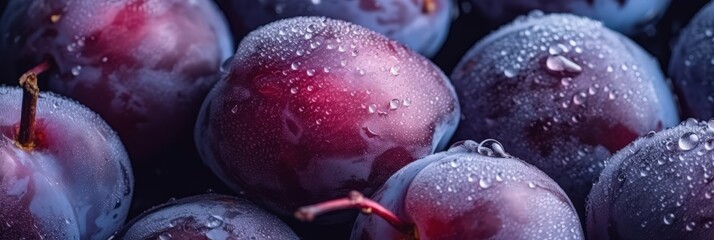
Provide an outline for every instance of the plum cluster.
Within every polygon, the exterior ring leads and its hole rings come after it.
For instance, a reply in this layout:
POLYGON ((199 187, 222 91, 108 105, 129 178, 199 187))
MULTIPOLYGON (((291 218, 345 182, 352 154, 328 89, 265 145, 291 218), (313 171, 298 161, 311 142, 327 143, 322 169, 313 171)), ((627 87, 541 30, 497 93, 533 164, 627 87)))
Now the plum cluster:
POLYGON ((714 85, 710 68, 714 63, 714 4, 705 5, 695 17, 682 12, 668 0, 481 1, 475 0, 11 0, 0 3, 0 82, 8 86, 0 86, 0 239, 574 239, 710 239, 714 234, 714 210, 709 203, 714 195, 714 119, 714 85), (691 19, 678 37, 657 33, 663 25, 676 32, 691 19), (481 40, 458 45, 460 36, 472 34, 481 40), (671 48, 641 42, 674 42, 671 48), (460 60, 452 70, 445 58, 460 60))

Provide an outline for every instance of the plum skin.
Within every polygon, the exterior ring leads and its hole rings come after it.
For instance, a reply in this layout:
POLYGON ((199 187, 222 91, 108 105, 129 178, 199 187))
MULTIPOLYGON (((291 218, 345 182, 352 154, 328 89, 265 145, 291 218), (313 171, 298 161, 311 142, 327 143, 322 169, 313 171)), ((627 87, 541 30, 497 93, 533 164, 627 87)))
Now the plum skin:
MULTIPOLYGON (((479 154, 474 147, 479 144, 472 141, 466 141, 452 147, 450 150, 425 157, 406 166, 395 173, 371 198, 378 202, 407 222, 415 225, 418 239, 452 239, 456 238, 485 239, 584 239, 583 233, 576 211, 567 196, 553 180, 533 166, 519 159, 502 156, 491 156, 479 154)), ((351 239, 413 239, 412 237, 397 231, 381 218, 373 215, 360 215, 355 223, 351 239)))
POLYGON ((522 157, 548 174, 567 192, 580 214, 584 216, 585 199, 594 178, 598 176, 606 159, 612 154, 640 136, 652 131, 675 125, 678 119, 673 97, 655 61, 639 47, 623 36, 611 31, 594 21, 568 14, 536 14, 507 25, 478 43, 466 54, 452 74, 452 80, 457 89, 465 118, 457 131, 455 139, 490 138, 500 139, 515 157, 522 157), (565 65, 566 60, 575 66, 565 65))
POLYGON ((711 239, 714 234, 714 210, 710 204, 714 189, 711 184, 713 175, 711 167, 714 145, 714 121, 705 122, 689 119, 678 126, 642 137, 617 153, 613 155, 590 194, 588 204, 587 232, 590 239, 711 239))
POLYGON ((354 1, 332 0, 322 0, 317 3, 310 0, 278 0, 256 1, 230 0, 218 0, 219 5, 226 11, 229 20, 236 40, 241 39, 251 31, 261 26, 277 20, 300 16, 322 16, 346 21, 358 24, 385 35, 427 56, 432 56, 436 54, 446 40, 455 4, 449 0, 366 0, 354 1))
POLYGON ((485 15, 490 20, 500 23, 508 22, 518 16, 534 10, 538 10, 550 13, 570 13, 595 19, 603 22, 607 27, 629 35, 643 32, 644 28, 654 24, 662 16, 669 6, 672 0, 557 0, 507 0, 499 1, 477 0, 469 0, 474 4, 476 9, 485 15))
POLYGON ((341 21, 318 17, 302 17, 276 22, 253 33, 244 39, 228 70, 228 75, 216 85, 204 102, 195 131, 196 142, 202 159, 224 182, 275 212, 288 216, 298 207, 344 196, 349 190, 358 190, 370 194, 394 172, 411 161, 431 153, 447 141, 458 123, 459 107, 453 88, 444 74, 429 61, 401 45, 362 27, 341 21))
POLYGON ((0 238, 5 239, 43 238, 48 239, 106 239, 123 224, 127 216, 133 193, 134 182, 131 165, 126 152, 118 137, 99 116, 77 103, 52 94, 42 94, 37 109, 37 135, 36 146, 31 152, 18 148, 15 144, 19 122, 22 91, 17 88, 0 87, 0 146, 0 223, 0 238))
POLYGON ((2 78, 5 83, 15 84, 20 74, 48 59, 54 64, 46 89, 77 100, 99 114, 118 132, 135 163, 149 162, 155 154, 181 139, 190 139, 190 134, 180 130, 192 128, 202 100, 219 77, 218 70, 222 62, 233 53, 233 45, 226 21, 212 1, 200 0, 194 2, 171 0, 167 1, 145 0, 132 1, 52 0, 11 0, 0 24, 0 31, 3 35, 1 48, 4 52, 2 59, 5 74, 2 78))
POLYGON ((708 119, 714 116, 714 85, 712 85, 712 58, 714 58, 714 44, 712 44, 714 24, 711 23, 714 18, 714 4, 710 3, 701 9, 682 32, 672 51, 672 57, 670 61, 669 74, 671 76, 685 116, 692 117, 699 119, 708 119))
POLYGON ((148 210, 134 219, 114 235, 112 239, 161 239, 165 238, 180 239, 293 239, 298 239, 294 232, 278 218, 263 210, 247 200, 241 198, 215 194, 204 194, 171 201, 148 210))

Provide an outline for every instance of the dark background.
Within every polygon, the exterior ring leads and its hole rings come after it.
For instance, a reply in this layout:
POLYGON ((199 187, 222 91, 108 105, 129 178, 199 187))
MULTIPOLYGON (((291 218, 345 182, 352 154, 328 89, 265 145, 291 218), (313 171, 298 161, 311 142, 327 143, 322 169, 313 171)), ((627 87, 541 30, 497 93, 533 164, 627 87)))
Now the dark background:
MULTIPOLYGON (((186 142, 173 149, 155 156, 160 159, 155 166, 142 167, 140 171, 135 171, 136 182, 134 202, 130 214, 130 219, 153 206, 166 202, 171 198, 181 198, 208 192, 236 195, 221 183, 201 162, 195 151, 193 142, 186 142)), ((702 6, 708 2, 707 0, 673 0, 672 5, 653 30, 631 37, 656 57, 664 69, 667 69, 671 47, 681 29, 702 6)), ((448 75, 460 60, 461 56, 479 40, 489 33, 498 28, 496 24, 491 24, 474 12, 466 13, 461 10, 453 23, 448 39, 442 50, 432 60, 444 70, 448 75)), ((336 226, 310 225, 298 222, 291 218, 283 218, 303 239, 348 239, 352 224, 345 224, 336 226)), ((8 0, 0 0, 0 10, 4 10, 8 0)), ((457 0, 460 8, 466 6, 468 0, 457 0)))

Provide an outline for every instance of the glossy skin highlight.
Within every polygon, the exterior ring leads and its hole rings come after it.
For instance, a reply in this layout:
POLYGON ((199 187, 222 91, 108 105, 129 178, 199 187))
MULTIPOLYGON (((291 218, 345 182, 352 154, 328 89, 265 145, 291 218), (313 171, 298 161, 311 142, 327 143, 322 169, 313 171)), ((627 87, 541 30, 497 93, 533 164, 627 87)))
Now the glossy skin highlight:
POLYGON ((242 43, 228 70, 227 76, 217 84, 205 101, 196 128, 196 142, 202 159, 230 186, 277 213, 289 215, 299 207, 343 196, 350 190, 357 190, 370 194, 399 168, 444 146, 458 124, 459 108, 453 88, 442 72, 428 60, 399 44, 364 28, 341 21, 317 17, 305 17, 279 21, 252 33, 242 43))
POLYGON ((41 94, 37 108, 37 122, 35 146, 32 150, 19 148, 16 141, 20 119, 22 92, 19 88, 0 87, 0 239, 106 239, 124 223, 131 203, 134 182, 131 165, 126 152, 118 137, 99 116, 75 102, 53 94, 41 94))
POLYGON ((549 174, 569 195, 579 213, 584 216, 585 198, 594 180, 600 173, 607 158, 637 138, 647 133, 677 124, 678 116, 672 94, 656 62, 638 46, 621 35, 605 28, 599 23, 585 18, 564 14, 539 15, 535 14, 503 27, 475 45, 462 59, 451 76, 459 96, 465 117, 454 139, 491 138, 500 139, 506 149, 549 174))
POLYGON ((323 16, 355 23, 385 35, 427 56, 432 56, 436 54, 443 44, 449 31, 454 5, 451 0, 358 0, 354 1, 336 0, 278 0, 256 1, 234 0, 218 0, 230 21, 236 39, 241 39, 251 31, 261 26, 277 20, 300 16, 323 16))
POLYGON ((122 0, 118 1, 100 0, 15 0, 10 2, 0 25, 3 36, 2 40, 3 62, 7 74, 3 77, 7 83, 14 84, 21 73, 47 59, 54 63, 47 89, 77 100, 101 115, 120 135, 133 159, 138 162, 150 161, 149 157, 183 137, 188 137, 182 130, 190 128, 193 124, 202 100, 219 77, 218 70, 223 60, 228 58, 233 51, 227 24, 213 2, 206 0, 191 1, 175 0, 122 0))
POLYGON ((245 199, 215 194, 205 194, 172 201, 151 209, 134 219, 115 235, 112 239, 257 239, 299 239, 293 231, 279 219, 245 199))
POLYGON ((408 234, 397 231, 380 217, 373 215, 360 215, 355 223, 351 239, 535 239, 584 239, 577 213, 565 194, 552 179, 536 168, 518 159, 496 154, 485 154, 479 150, 479 144, 470 140, 456 145, 446 152, 438 153, 409 164, 396 173, 371 197, 405 221, 413 225, 414 230, 408 234))

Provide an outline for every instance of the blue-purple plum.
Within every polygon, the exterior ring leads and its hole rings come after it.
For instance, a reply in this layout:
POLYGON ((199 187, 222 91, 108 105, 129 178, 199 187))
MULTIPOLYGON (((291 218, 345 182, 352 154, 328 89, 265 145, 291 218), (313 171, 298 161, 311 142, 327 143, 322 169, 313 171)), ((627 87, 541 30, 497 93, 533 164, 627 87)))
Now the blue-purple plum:
POLYGON ((253 240, 276 239, 286 240, 299 239, 291 229, 278 218, 245 199, 217 194, 205 194, 172 201, 149 210, 134 219, 121 230, 114 235, 112 239, 226 239, 249 239, 253 240))
POLYGON ((134 182, 131 165, 126 152, 116 133, 96 114, 78 103, 53 94, 41 94, 36 106, 36 120, 34 129, 34 142, 26 147, 19 143, 23 94, 20 88, 0 87, 0 239, 106 239, 124 223, 130 207, 134 182))
POLYGON ((300 16, 323 16, 346 21, 358 24, 385 35, 427 56, 433 56, 441 48, 449 31, 452 18, 453 4, 452 0, 360 0, 356 1, 336 0, 250 0, 217 0, 224 10, 230 21, 236 39, 240 39, 251 31, 263 25, 277 20, 300 16))
POLYGON ((714 195, 714 166, 714 121, 704 122, 691 119, 677 126, 657 133, 653 132, 639 139, 612 156, 589 195, 588 206, 587 231, 589 239, 615 240, 620 239, 642 240, 651 239, 678 239, 701 240, 714 238, 714 208, 711 203, 714 195))
POLYGON ((561 185, 583 217, 585 198, 594 180, 600 173, 608 157, 640 136, 652 131, 675 125, 679 120, 672 94, 655 60, 637 45, 625 37, 604 27, 598 22, 585 18, 567 14, 544 15, 536 13, 503 27, 476 44, 463 58, 451 76, 462 106, 463 118, 455 139, 498 138, 511 153, 540 168, 561 185))
POLYGON ((155 162, 155 155, 183 139, 190 141, 190 133, 186 130, 193 126, 202 100, 219 77, 219 69, 223 61, 232 55, 233 48, 227 22, 213 2, 206 0, 11 0, 0 24, 0 44, 2 64, 6 83, 14 83, 21 73, 45 61, 53 63, 48 79, 44 81, 50 90, 77 100, 102 116, 119 134, 135 164, 155 162))
POLYGON ((669 74, 672 79, 680 101, 684 115, 690 117, 701 119, 706 119, 714 117, 714 76, 714 33, 714 4, 710 3, 703 8, 691 21, 681 34, 677 43, 675 44, 670 62, 669 70, 669 74))

